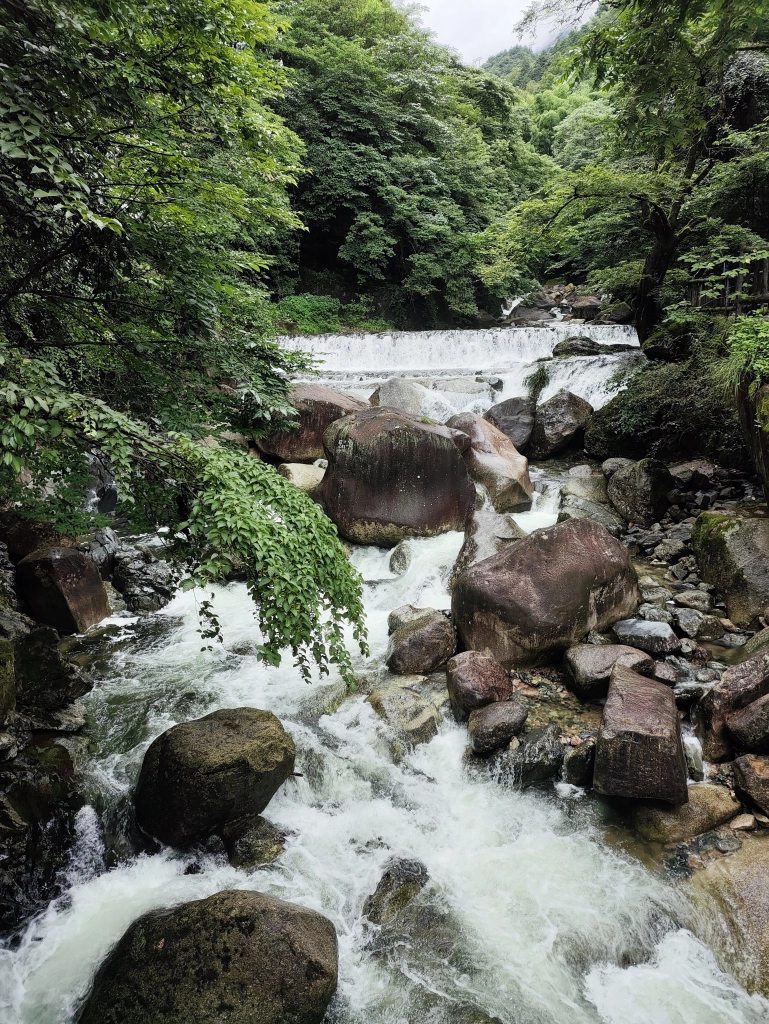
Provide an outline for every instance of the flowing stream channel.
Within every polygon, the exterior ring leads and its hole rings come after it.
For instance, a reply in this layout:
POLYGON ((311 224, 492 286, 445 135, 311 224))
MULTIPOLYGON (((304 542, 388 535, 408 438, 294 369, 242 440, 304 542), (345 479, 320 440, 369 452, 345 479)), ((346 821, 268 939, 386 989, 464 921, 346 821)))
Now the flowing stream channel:
MULTIPOLYGON (((194 594, 182 594, 161 612, 144 619, 117 618, 80 646, 91 653, 96 686, 86 699, 92 730, 86 772, 88 803, 78 815, 79 834, 60 898, 30 924, 19 941, 0 952, 0 1020, 5 1024, 64 1024, 73 1021, 98 964, 131 922, 146 911, 204 897, 227 888, 254 888, 318 910, 333 921, 340 939, 340 983, 326 1024, 463 1024, 495 1017, 506 1024, 755 1024, 769 1020, 769 1002, 748 994, 718 966, 712 952, 695 937, 694 911, 681 887, 631 854, 615 837, 605 808, 568 786, 520 792, 468 770, 465 760, 466 730, 447 717, 434 740, 394 760, 387 728, 361 694, 347 696, 338 678, 305 685, 287 658, 279 669, 264 668, 253 653, 258 637, 244 584, 219 587, 218 608, 225 630, 224 648, 201 653, 194 594), (266 815, 292 833, 281 859, 250 874, 234 869, 219 850, 136 854, 131 843, 131 790, 148 744, 168 727, 221 708, 247 705, 276 713, 296 740, 299 777, 289 780, 267 809, 266 815), (384 956, 372 956, 363 906, 393 856, 419 859, 431 878, 420 895, 441 923, 442 942, 417 931, 384 956)), ((481 411, 495 400, 524 392, 523 378, 569 329, 551 329, 293 340, 292 344, 328 354, 322 378, 362 394, 393 373, 440 383, 463 373, 495 373, 504 383, 495 395, 424 387, 434 404, 481 411)), ((389 571, 389 551, 358 547, 351 557, 363 576, 372 656, 360 671, 382 672, 389 611, 403 604, 448 608, 447 578, 463 538, 455 533, 413 542, 411 567, 400 577, 389 571)), ((610 395, 612 375, 638 352, 553 361, 549 391, 565 386, 598 405, 610 395)), ((534 468, 540 494, 535 510, 517 518, 527 530, 554 522, 558 501, 557 470, 534 468)), ((601 343, 633 343, 627 328, 600 328, 589 332, 601 343)))

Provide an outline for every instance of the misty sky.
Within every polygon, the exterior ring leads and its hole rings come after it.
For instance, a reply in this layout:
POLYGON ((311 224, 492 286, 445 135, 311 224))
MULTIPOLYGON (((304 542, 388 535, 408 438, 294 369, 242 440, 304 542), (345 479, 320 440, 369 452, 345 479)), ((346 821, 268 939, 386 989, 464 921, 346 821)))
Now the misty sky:
MULTIPOLYGON (((519 43, 512 30, 523 11, 529 4, 529 0, 418 0, 424 9, 421 16, 422 24, 434 32, 439 42, 457 49, 467 62, 486 59, 490 56, 519 43)), ((532 39, 525 39, 524 43, 531 44, 532 39)))

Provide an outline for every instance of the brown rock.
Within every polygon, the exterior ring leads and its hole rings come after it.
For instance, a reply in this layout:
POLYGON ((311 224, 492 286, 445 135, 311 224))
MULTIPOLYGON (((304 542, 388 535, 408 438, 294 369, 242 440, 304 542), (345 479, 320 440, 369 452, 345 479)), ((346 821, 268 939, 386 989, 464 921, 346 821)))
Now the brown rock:
POLYGON ((509 438, 519 451, 523 451, 529 442, 534 426, 536 403, 534 399, 527 396, 512 398, 497 404, 487 411, 484 418, 490 422, 509 438))
POLYGON ((591 630, 601 631, 635 611, 640 598, 636 577, 625 547, 600 526, 587 520, 574 520, 537 531, 501 553, 476 564, 459 577, 453 591, 452 612, 463 646, 490 654, 504 665, 537 665, 579 641, 591 630))
POLYGON ((635 807, 633 813, 633 825, 643 838, 662 843, 677 843, 716 828, 739 813, 741 806, 728 789, 724 786, 707 783, 698 783, 688 787, 688 803, 672 808, 666 804, 648 803, 635 807))
POLYGON ((65 634, 81 633, 111 614, 104 584, 94 563, 78 550, 66 547, 39 548, 19 562, 16 573, 16 586, 32 617, 39 623, 52 627, 65 634))
POLYGON ((492 703, 471 712, 468 725, 468 733, 473 752, 478 755, 485 756, 507 745, 522 729, 528 714, 526 707, 519 699, 492 703))
POLYGON ((759 652, 742 663, 727 670, 702 699, 699 706, 701 717, 699 722, 704 754, 705 760, 719 762, 730 760, 733 752, 733 745, 726 726, 727 717, 769 693, 769 652, 759 652))
POLYGON ((472 565, 502 551, 526 537, 526 533, 509 514, 500 514, 488 509, 474 511, 466 525, 464 541, 451 573, 450 582, 451 588, 462 573, 472 565))
POLYGON ((475 489, 461 454, 470 443, 466 435, 442 426, 426 424, 415 418, 383 407, 354 413, 331 424, 323 438, 330 466, 317 494, 344 537, 355 542, 391 546, 408 536, 432 536, 451 530, 462 529, 475 504, 475 489))
POLYGON ((754 753, 765 754, 769 753, 769 693, 742 709, 727 716, 726 725, 737 749, 754 753))
POLYGON ((568 649, 564 657, 564 662, 569 678, 569 688, 583 699, 596 699, 606 696, 612 671, 615 664, 620 664, 642 675, 651 676, 654 671, 654 661, 648 654, 625 645, 604 645, 580 644, 568 649))
POLYGON ((597 744, 594 784, 595 791, 604 795, 657 800, 676 805, 687 802, 687 769, 681 738, 680 724, 672 690, 663 684, 639 675, 618 664, 613 671, 597 744))
POLYGON ((184 846, 218 832, 229 821, 246 816, 261 814, 275 793, 294 770, 295 750, 293 740, 272 713, 251 708, 219 710, 198 720, 180 724, 166 731, 151 744, 145 756, 134 797, 138 824, 146 833, 171 846, 184 846))
POLYGON ((737 758, 734 763, 734 774, 737 788, 751 799, 762 810, 769 814, 769 757, 749 754, 737 758))
POLYGON ((298 424, 295 428, 283 431, 275 431, 255 440, 258 447, 263 453, 287 463, 298 462, 311 462, 324 457, 323 442, 324 432, 331 423, 351 413, 368 408, 366 403, 347 394, 338 392, 318 384, 303 384, 292 390, 290 397, 296 407, 298 415, 298 424))
POLYGON ((428 674, 445 663, 453 655, 456 648, 456 637, 450 620, 442 612, 428 609, 421 616, 399 627, 392 633, 386 658, 386 662, 391 671, 397 674, 406 675, 428 674))
POLYGON ((495 510, 500 513, 526 510, 530 508, 534 487, 529 476, 528 460, 521 455, 507 436, 484 418, 471 413, 464 413, 448 419, 447 426, 465 433, 470 437, 470 444, 464 454, 466 464, 472 479, 485 486, 495 510))
POLYGON ((538 407, 536 411, 535 425, 530 445, 530 454, 532 458, 539 459, 549 458, 572 442, 576 443, 580 438, 593 413, 593 407, 586 401, 567 391, 561 391, 538 407))
POLYGON ((79 1021, 83 1024, 208 1024, 224 1020, 232 1024, 320 1024, 336 988, 338 968, 337 939, 333 923, 316 912, 255 891, 223 891, 205 899, 148 914, 136 919, 99 969, 79 1021))
POLYGON ((513 695, 513 685, 507 673, 497 661, 488 655, 475 651, 466 651, 452 658, 447 665, 447 676, 448 690, 453 712, 458 721, 466 721, 471 713, 475 710, 496 702, 509 700, 513 695))

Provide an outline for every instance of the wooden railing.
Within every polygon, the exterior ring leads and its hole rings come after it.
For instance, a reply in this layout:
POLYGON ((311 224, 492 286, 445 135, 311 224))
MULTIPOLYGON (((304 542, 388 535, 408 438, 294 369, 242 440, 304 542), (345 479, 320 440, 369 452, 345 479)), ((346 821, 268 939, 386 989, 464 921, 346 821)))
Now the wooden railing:
POLYGON ((731 308, 739 311, 769 304, 769 257, 752 260, 746 259, 738 268, 725 263, 721 274, 711 270, 702 276, 693 276, 687 283, 687 298, 691 305, 716 308, 720 307, 731 308))

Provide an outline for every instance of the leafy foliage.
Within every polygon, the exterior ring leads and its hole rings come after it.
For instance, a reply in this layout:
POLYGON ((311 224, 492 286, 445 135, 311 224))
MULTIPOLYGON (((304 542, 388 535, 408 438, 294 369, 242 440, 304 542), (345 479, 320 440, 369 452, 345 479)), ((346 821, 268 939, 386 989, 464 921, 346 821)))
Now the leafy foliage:
POLYGON ((769 380, 769 320, 757 313, 737 318, 729 334, 728 340, 729 354, 729 375, 731 384, 736 387, 746 378, 749 382, 749 389, 751 394, 769 380))

